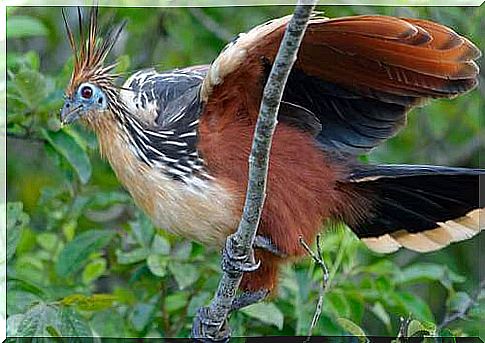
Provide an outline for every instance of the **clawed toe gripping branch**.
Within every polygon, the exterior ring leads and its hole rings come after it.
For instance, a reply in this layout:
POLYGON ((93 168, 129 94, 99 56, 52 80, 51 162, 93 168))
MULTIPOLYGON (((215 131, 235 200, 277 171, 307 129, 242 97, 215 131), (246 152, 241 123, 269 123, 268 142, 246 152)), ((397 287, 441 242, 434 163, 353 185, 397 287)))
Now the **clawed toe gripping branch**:
POLYGON ((254 250, 250 249, 249 253, 245 253, 241 247, 236 240, 234 235, 232 235, 227 238, 225 247, 223 250, 223 255, 222 260, 221 267, 223 271, 231 274, 235 274, 247 272, 252 272, 258 269, 260 265, 260 261, 255 262, 254 254, 254 250))
MULTIPOLYGON (((225 342, 229 340, 231 330, 227 324, 227 317, 237 304, 236 295, 244 272, 250 272, 255 270, 260 266, 254 259, 253 247, 263 207, 266 189, 266 183, 272 138, 277 122, 277 116, 285 85, 294 62, 309 20, 316 4, 316 0, 300 0, 295 8, 294 14, 287 27, 267 82, 265 86, 249 160, 249 172, 247 192, 242 217, 236 232, 228 238, 224 251, 222 264, 223 272, 222 277, 215 295, 210 305, 199 310, 194 321, 192 331, 192 337, 201 342, 225 342)), ((239 303, 244 305, 264 299, 264 290, 260 297, 247 298, 239 303)))

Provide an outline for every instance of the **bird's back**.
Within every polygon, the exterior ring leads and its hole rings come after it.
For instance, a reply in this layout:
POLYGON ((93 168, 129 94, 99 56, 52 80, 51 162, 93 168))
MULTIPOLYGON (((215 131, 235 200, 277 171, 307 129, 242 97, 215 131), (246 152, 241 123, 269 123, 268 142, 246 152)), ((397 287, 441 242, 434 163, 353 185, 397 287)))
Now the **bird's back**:
POLYGON ((200 102, 198 93, 209 66, 205 65, 159 72, 152 68, 141 70, 135 73, 127 79, 123 86, 124 91, 121 92, 124 102, 131 108, 134 113, 138 113, 142 118, 147 119, 147 123, 165 129, 169 129, 176 128, 178 122, 183 121, 178 125, 183 125, 183 123, 198 119, 200 112, 199 106, 200 102))
POLYGON ((202 110, 202 105, 199 98, 200 87, 209 66, 198 66, 188 68, 159 72, 152 68, 136 72, 125 82, 120 93, 120 99, 131 113, 126 123, 127 133, 135 148, 138 158, 149 165, 161 168, 168 177, 186 182, 194 176, 205 178, 202 168, 203 162, 198 153, 196 146, 199 120, 202 110))

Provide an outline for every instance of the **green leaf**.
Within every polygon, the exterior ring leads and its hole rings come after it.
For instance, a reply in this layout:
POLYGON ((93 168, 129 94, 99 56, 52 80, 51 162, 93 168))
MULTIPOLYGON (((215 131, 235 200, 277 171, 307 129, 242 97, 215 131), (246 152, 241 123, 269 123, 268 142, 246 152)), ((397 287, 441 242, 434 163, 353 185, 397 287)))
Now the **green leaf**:
POLYGON ((27 280, 36 284, 40 284, 45 277, 45 270, 43 262, 36 256, 31 253, 23 254, 18 256, 14 264, 14 268, 16 272, 16 276, 24 280, 27 280))
POLYGON ((23 55, 23 59, 29 66, 31 68, 34 70, 38 71, 40 66, 40 59, 39 54, 38 52, 34 50, 31 50, 29 51, 23 55))
POLYGON ((92 336, 92 332, 87 324, 77 313, 74 309, 42 303, 34 306, 26 312, 18 326, 17 334, 21 337, 33 337, 52 336, 52 332, 61 336, 87 337, 92 336))
POLYGON ((48 34, 48 31, 44 24, 38 19, 34 17, 28 16, 9 16, 7 20, 7 38, 19 38, 39 36, 44 36, 48 34))
POLYGON ((39 295, 19 289, 13 289, 8 291, 7 304, 7 313, 9 316, 12 315, 24 313, 32 304, 40 302, 42 299, 39 295))
POLYGON ((425 330, 427 330, 432 336, 436 335, 436 333, 437 327, 435 323, 427 321, 421 321, 421 324, 425 330))
POLYGON ((350 308, 346 298, 344 294, 339 291, 331 291, 325 295, 324 302, 330 306, 330 308, 336 317, 350 317, 350 308))
POLYGON ((124 252, 118 249, 116 250, 117 262, 120 264, 131 264, 139 262, 144 260, 149 256, 150 252, 147 248, 143 247, 141 247, 128 252, 124 252))
POLYGON ((42 135, 53 148, 68 161, 70 165, 76 172, 80 180, 84 185, 88 182, 91 176, 92 168, 88 155, 72 136, 61 130, 56 132, 53 132, 42 129, 42 135))
POLYGON ((39 287, 34 284, 24 280, 9 278, 7 285, 7 291, 8 295, 7 302, 7 312, 8 316, 20 313, 24 313, 32 304, 37 303, 42 301, 45 296, 44 291, 39 287))
POLYGON ((162 255, 168 255, 170 252, 170 244, 167 239, 159 234, 156 234, 153 240, 151 250, 152 253, 162 255))
POLYGON ((53 306, 42 303, 32 307, 31 309, 24 314, 23 319, 19 325, 17 333, 19 337, 32 336, 30 337, 43 336, 49 336, 49 334, 46 330, 46 326, 54 324, 59 325, 57 314, 57 309, 53 306))
POLYGON ((399 267, 391 261, 384 259, 385 260, 380 260, 375 263, 368 265, 363 266, 356 269, 359 272, 367 274, 388 275, 399 274, 399 267))
POLYGON ((46 330, 49 334, 50 336, 58 338, 62 336, 61 335, 57 330, 55 327, 48 325, 47 327, 46 325, 46 330))
POLYGON ((172 294, 168 295, 165 299, 164 308, 168 313, 172 313, 177 311, 183 308, 188 304, 189 298, 188 294, 185 292, 179 292, 172 294))
POLYGON ((108 309, 99 312, 95 312, 91 320, 90 321, 90 325, 95 332, 101 337, 105 337, 116 338, 122 338, 127 336, 126 331, 126 325, 120 325, 120 323, 124 323, 124 318, 120 315, 116 309, 108 309))
POLYGON ((74 238, 76 230, 77 225, 77 221, 73 220, 70 220, 62 226, 62 231, 64 235, 64 236, 68 242, 72 240, 74 238))
POLYGON ((57 329, 61 337, 89 337, 93 335, 91 330, 89 326, 85 320, 72 308, 68 307, 60 307, 59 313, 58 315, 61 326, 57 329))
POLYGON ((45 295, 45 291, 40 287, 34 284, 24 280, 15 278, 16 277, 9 277, 7 284, 7 286, 8 292, 16 290, 20 290, 34 294, 40 296, 38 297, 42 297, 45 295))
POLYGON ((168 257, 166 256, 159 255, 155 254, 150 254, 147 259, 147 265, 152 274, 153 274, 157 276, 162 277, 166 276, 167 272, 168 261, 168 257))
MULTIPOLYGON (((330 336, 343 336, 345 333, 339 324, 333 318, 328 316, 324 313, 323 312, 318 322, 314 332, 319 335, 330 336)), ((311 318, 310 317, 310 321, 309 324, 311 322, 311 318)))
POLYGON ((136 304, 132 311, 130 315, 130 319, 131 323, 135 329, 135 330, 140 331, 144 330, 149 324, 153 322, 153 318, 158 308, 157 304, 159 300, 159 296, 153 296, 148 303, 140 303, 136 304))
POLYGON ((346 331, 354 336, 358 337, 360 342, 365 342, 367 341, 365 333, 363 329, 359 326, 353 322, 345 318, 338 318, 337 321, 340 326, 346 331))
POLYGON ((137 212, 136 220, 129 223, 132 231, 135 237, 139 244, 143 247, 149 247, 154 235, 155 231, 154 227, 149 218, 141 212, 137 212))
MULTIPOLYGON (((440 330, 438 334, 439 337, 450 337, 454 339, 450 340, 450 343, 454 343, 456 342, 455 338, 454 340, 455 336, 451 330, 446 328, 444 328, 440 330)), ((447 342, 448 342, 448 340, 444 341, 447 342)))
MULTIPOLYGON (((8 202, 7 205, 7 253, 6 255, 7 261, 11 259, 14 254, 21 235, 21 231, 29 222, 29 216, 22 211, 23 207, 23 204, 19 202, 8 202)), ((3 208, 0 209, 3 213, 3 208)))
POLYGON ((434 322, 434 318, 432 313, 429 307, 422 299, 415 295, 410 293, 404 292, 398 292, 389 294, 393 301, 400 306, 403 312, 402 315, 406 316, 411 313, 416 319, 424 321, 429 321, 434 322))
POLYGON ((348 318, 356 322, 361 322, 364 314, 366 301, 365 303, 363 296, 359 294, 359 290, 354 291, 356 292, 345 292, 344 295, 349 306, 350 313, 348 318))
POLYGON ((79 271, 88 260, 91 253, 99 251, 109 243, 115 235, 116 232, 111 230, 91 230, 83 233, 76 237, 66 245, 59 255, 56 265, 56 271, 59 276, 67 277, 79 271))
POLYGON ((117 300, 117 296, 110 294, 95 294, 88 296, 80 294, 73 294, 66 297, 61 300, 60 303, 65 306, 74 306, 81 310, 88 311, 97 311, 106 309, 112 307, 114 302, 117 300))
POLYGON ((389 315, 383 306, 380 302, 376 302, 371 309, 372 313, 385 325, 388 330, 389 331, 392 329, 390 317, 389 315))
POLYGON ((168 265, 170 271, 173 275, 178 285, 181 290, 186 288, 191 285, 198 280, 200 274, 198 269, 194 265, 190 264, 184 264, 173 262, 168 265))
POLYGON ((84 284, 88 285, 90 284, 104 274, 106 270, 107 263, 106 259, 102 258, 98 258, 88 263, 84 269, 82 275, 82 280, 84 284))
POLYGON ((50 252, 54 252, 59 243, 59 240, 57 235, 53 233, 48 232, 44 232, 37 235, 36 240, 37 244, 45 250, 50 252))
POLYGON ((402 283, 413 283, 420 282, 424 280, 430 280, 439 281, 443 283, 445 280, 443 279, 448 279, 453 282, 459 283, 465 281, 465 278, 457 274, 450 271, 446 265, 441 265, 429 263, 418 263, 410 266, 402 270, 401 273, 397 274, 398 280, 397 282, 402 283))
POLYGON ((258 320, 266 324, 273 325, 280 330, 282 330, 284 322, 284 318, 283 314, 279 308, 273 303, 258 303, 247 307, 242 309, 241 308, 241 312, 250 317, 258 320))
POLYGON ((436 327, 433 323, 427 322, 421 322, 417 320, 413 320, 409 323, 407 335, 409 337, 422 337, 426 336, 435 335, 436 327))
POLYGON ((188 241, 189 240, 185 240, 176 245, 172 252, 172 257, 180 261, 187 261, 190 257, 190 255, 192 251, 192 242, 188 241))
MULTIPOLYGON (((116 204, 121 204, 129 202, 131 198, 127 193, 119 191, 109 191, 105 192, 101 192, 97 193, 91 197, 90 201, 89 206, 94 209, 104 209, 116 204)), ((132 223, 134 222, 130 222, 130 224, 132 223)))
POLYGON ((34 70, 28 69, 23 69, 15 74, 10 74, 10 91, 8 94, 9 99, 20 101, 24 105, 31 111, 36 111, 42 102, 47 96, 51 89, 51 84, 47 82, 47 79, 40 73, 34 70))

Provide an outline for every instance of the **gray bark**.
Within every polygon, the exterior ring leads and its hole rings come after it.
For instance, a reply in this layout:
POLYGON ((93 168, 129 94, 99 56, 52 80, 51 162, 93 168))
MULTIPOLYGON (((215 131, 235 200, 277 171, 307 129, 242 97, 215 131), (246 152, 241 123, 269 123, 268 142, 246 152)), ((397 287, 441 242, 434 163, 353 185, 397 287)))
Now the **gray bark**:
MULTIPOLYGON (((310 18, 317 0, 300 0, 296 6, 293 16, 288 25, 267 82, 265 86, 254 136, 249 162, 249 176, 245 203, 241 220, 237 230, 234 234, 228 237, 226 244, 226 249, 231 250, 239 261, 251 263, 253 254, 253 246, 263 207, 266 193, 267 176, 272 139, 277 123, 277 115, 285 86, 292 67, 297 57, 297 53, 310 18)), ((227 318, 243 275, 242 272, 224 270, 223 274, 214 298, 207 309, 206 314, 211 323, 219 323, 221 327, 227 318)), ((210 336, 215 337, 216 332, 208 332, 210 336)), ((217 327, 212 327, 212 331, 218 331, 217 327)))

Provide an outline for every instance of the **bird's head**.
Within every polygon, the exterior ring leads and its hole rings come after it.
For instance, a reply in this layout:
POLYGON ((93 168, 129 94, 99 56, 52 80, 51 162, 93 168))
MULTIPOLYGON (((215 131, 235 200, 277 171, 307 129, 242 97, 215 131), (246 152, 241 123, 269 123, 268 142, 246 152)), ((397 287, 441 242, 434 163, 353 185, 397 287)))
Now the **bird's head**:
POLYGON ((61 113, 61 122, 64 124, 69 124, 80 118, 86 118, 86 116, 99 114, 107 109, 107 97, 102 88, 88 81, 80 84, 76 88, 74 92, 66 97, 61 113))
POLYGON ((87 123, 91 123, 100 117, 104 115, 116 93, 116 88, 114 81, 117 75, 112 72, 116 64, 104 65, 104 61, 121 33, 124 23, 120 25, 112 27, 101 38, 98 34, 97 21, 97 7, 93 7, 90 13, 89 24, 86 38, 81 12, 78 8, 79 30, 80 44, 76 43, 74 36, 67 22, 64 12, 62 12, 69 40, 74 56, 74 66, 71 78, 65 92, 65 100, 60 117, 62 124, 69 124, 79 119, 87 123))

